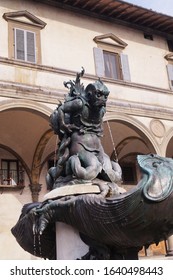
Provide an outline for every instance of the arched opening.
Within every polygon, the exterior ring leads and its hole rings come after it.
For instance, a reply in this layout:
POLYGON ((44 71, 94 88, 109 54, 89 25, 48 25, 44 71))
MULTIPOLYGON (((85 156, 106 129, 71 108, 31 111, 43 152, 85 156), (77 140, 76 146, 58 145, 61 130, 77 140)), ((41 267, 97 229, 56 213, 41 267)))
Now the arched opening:
POLYGON ((127 190, 133 187, 137 184, 141 177, 140 172, 137 161, 137 155, 141 154, 156 153, 156 150, 148 137, 145 133, 145 127, 142 131, 139 127, 137 122, 136 125, 126 121, 120 120, 114 120, 104 121, 104 135, 102 141, 105 151, 111 158, 113 160, 117 158, 120 165, 122 169, 122 184, 127 190), (114 147, 116 152, 115 156, 114 147))
POLYGON ((169 141, 166 148, 166 157, 173 158, 173 136, 172 136, 169 141))
POLYGON ((1 132, 0 143, 1 148, 0 151, 0 165, 2 181, 1 184, 6 181, 4 179, 10 180, 10 175, 13 175, 12 182, 17 185, 21 183, 22 179, 24 186, 28 185, 32 183, 33 167, 35 168, 35 164, 40 164, 42 159, 42 155, 47 142, 52 135, 52 133, 48 134, 45 132, 50 131, 49 121, 49 117, 40 111, 37 111, 31 108, 17 107, 15 103, 14 108, 6 109, 0 113, 1 118, 0 119, 1 132), (21 178, 21 172, 25 173, 25 177, 21 178), (47 134, 47 137, 43 137, 47 134), (3 179, 4 175, 6 177, 3 179))

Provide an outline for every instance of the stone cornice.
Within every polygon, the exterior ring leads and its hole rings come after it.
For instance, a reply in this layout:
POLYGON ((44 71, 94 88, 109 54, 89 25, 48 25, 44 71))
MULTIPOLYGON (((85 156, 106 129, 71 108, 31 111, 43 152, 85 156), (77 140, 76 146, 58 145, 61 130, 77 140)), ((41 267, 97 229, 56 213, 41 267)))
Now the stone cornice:
POLYGON ((46 23, 41 20, 37 17, 32 14, 26 10, 22 11, 20 11, 4 13, 3 16, 3 18, 7 21, 15 21, 20 23, 22 24, 27 22, 24 21, 23 18, 29 19, 27 20, 31 21, 26 23, 29 24, 37 27, 38 27, 42 29, 46 26, 46 23))
MULTIPOLYGON (((22 99, 31 100, 44 103, 53 104, 57 104, 59 100, 63 101, 65 93, 66 95, 68 90, 64 89, 57 89, 35 86, 13 82, 11 82, 0 80, 0 96, 10 98, 15 98, 22 99)), ((132 115, 144 116, 157 118, 161 117, 168 120, 172 120, 173 112, 173 108, 166 108, 162 106, 157 106, 122 100, 115 100, 110 97, 108 101, 107 107, 107 111, 111 112, 116 111, 120 113, 132 115)), ((54 67, 29 63, 18 61, 11 59, 0 57, 0 63, 5 64, 10 66, 19 67, 30 70, 37 71, 42 71, 74 78, 76 76, 76 72, 65 69, 54 67)), ((108 84, 123 86, 129 88, 133 88, 141 90, 149 91, 151 93, 172 94, 172 91, 165 89, 129 82, 127 82, 120 80, 115 80, 104 78, 103 81, 108 84)), ((93 81, 97 79, 96 75, 91 75, 86 73, 84 79, 93 81)))
POLYGON ((36 101, 39 102, 44 102, 53 104, 57 104, 58 100, 62 100, 64 96, 67 92, 66 91, 58 90, 57 91, 52 89, 45 88, 33 86, 26 85, 18 83, 12 83, 0 80, 0 96, 6 97, 9 98, 17 98, 36 101))
POLYGON ((129 115, 145 117, 149 117, 157 119, 173 120, 173 108, 167 108, 156 105, 158 106, 156 106, 148 104, 133 102, 126 101, 122 100, 109 100, 107 106, 107 112, 111 113, 110 114, 114 112, 117 112, 121 114, 125 114, 129 115))
MULTIPOLYGON (((53 73, 70 77, 75 77, 77 72, 69 70, 50 66, 38 64, 28 63, 29 62, 18 61, 13 59, 9 59, 4 57, 0 57, 0 64, 5 64, 11 66, 20 67, 31 70, 53 73)), ((164 93, 168 94, 172 94, 172 91, 168 89, 160 88, 158 87, 141 84, 125 81, 121 80, 117 80, 106 78, 102 78, 102 80, 106 83, 108 83, 116 85, 121 85, 126 87, 130 87, 138 89, 142 89, 147 90, 151 92, 156 92, 164 94, 164 93)), ((85 78, 93 81, 97 80, 97 76, 85 73, 85 78)))
MULTIPOLYGON (((58 89, 53 91, 52 89, 39 87, 26 85, 18 83, 13 83, 2 81, 0 79, 0 96, 3 97, 18 99, 29 100, 50 104, 57 104, 59 100, 63 101, 65 93, 66 95, 68 91, 58 89)), ((122 100, 116 100, 109 98, 107 105, 107 112, 109 113, 113 112, 117 112, 121 114, 126 114, 135 116, 139 116, 155 118, 159 118, 169 120, 173 120, 173 108, 167 108, 160 106, 156 106, 148 104, 141 103, 122 100)))

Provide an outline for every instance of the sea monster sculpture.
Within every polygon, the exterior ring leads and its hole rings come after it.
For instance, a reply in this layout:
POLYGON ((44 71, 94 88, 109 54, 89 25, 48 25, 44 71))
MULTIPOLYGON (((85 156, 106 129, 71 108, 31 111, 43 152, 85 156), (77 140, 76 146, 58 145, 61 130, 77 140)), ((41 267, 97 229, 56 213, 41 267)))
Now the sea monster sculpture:
POLYGON ((70 225, 78 230, 81 238, 89 247, 89 252, 80 259, 138 259, 138 251, 143 247, 166 239, 173 234, 173 217, 172 213, 173 203, 173 160, 169 158, 164 158, 157 155, 141 155, 137 157, 142 176, 141 180, 135 188, 127 192, 118 187, 118 183, 121 179, 121 168, 117 162, 112 162, 105 153, 101 144, 102 126, 103 117, 105 113, 106 103, 109 92, 106 86, 99 80, 85 88, 79 82, 84 73, 84 69, 82 72, 77 74, 76 80, 64 83, 70 90, 63 104, 60 104, 51 116, 51 125, 54 131, 59 137, 59 141, 57 165, 49 170, 47 176, 47 183, 50 190, 48 199, 43 202, 31 203, 24 206, 20 217, 16 225, 12 228, 12 232, 23 249, 37 256, 50 259, 56 259, 55 244, 55 222, 63 222, 70 225), (81 185, 88 184, 99 186, 99 193, 91 193, 55 196, 56 189, 75 184, 81 185))
POLYGON ((56 188, 65 184, 71 184, 73 180, 83 182, 97 178, 110 182, 112 182, 112 187, 116 192, 117 186, 116 182, 121 181, 121 169, 118 163, 110 160, 109 156, 104 152, 100 138, 103 132, 102 124, 104 115, 106 111, 106 103, 109 93, 108 89, 100 79, 93 84, 89 84, 85 90, 83 84, 80 84, 80 78, 84 73, 84 69, 82 69, 81 73, 77 73, 76 81, 64 83, 66 87, 70 88, 69 94, 67 95, 63 104, 60 103, 56 110, 53 113, 50 118, 51 125, 55 133, 59 135, 60 141, 58 151, 58 161, 56 166, 50 169, 47 175, 47 184, 49 189, 56 188))

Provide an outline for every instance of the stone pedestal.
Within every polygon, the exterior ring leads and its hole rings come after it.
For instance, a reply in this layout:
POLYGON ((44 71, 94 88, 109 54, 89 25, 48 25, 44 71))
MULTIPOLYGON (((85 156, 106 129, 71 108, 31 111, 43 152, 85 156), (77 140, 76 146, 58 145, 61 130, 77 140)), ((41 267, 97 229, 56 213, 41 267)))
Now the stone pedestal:
MULTIPOLYGON (((71 226, 61 222, 57 222, 56 225, 56 259, 59 260, 74 260, 79 259, 83 256, 89 251, 89 247, 82 241, 77 230, 72 227, 71 226)), ((93 185, 90 183, 86 184, 81 184, 69 185, 55 189, 51 191, 44 196, 44 200, 53 199, 55 200, 61 197, 73 195, 77 195, 91 193, 100 193, 100 189, 97 185, 93 185)))
POLYGON ((73 228, 70 226, 60 222, 57 222, 56 225, 56 250, 57 254, 56 259, 59 260, 72 260, 79 259, 87 253, 89 249, 88 247, 80 238, 78 231, 73 228))
POLYGON ((167 255, 165 256, 173 256, 173 235, 171 236, 167 239, 167 255))

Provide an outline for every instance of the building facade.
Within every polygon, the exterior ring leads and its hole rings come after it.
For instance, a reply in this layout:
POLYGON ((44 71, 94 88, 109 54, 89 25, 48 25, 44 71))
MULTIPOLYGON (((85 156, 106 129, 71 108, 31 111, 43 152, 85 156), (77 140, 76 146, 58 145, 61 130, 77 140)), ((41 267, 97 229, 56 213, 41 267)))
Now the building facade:
MULTIPOLYGON (((105 151, 112 159, 117 156, 123 171, 123 186, 128 189, 137 184, 140 178, 140 174, 136 160, 137 154, 157 153, 162 156, 173 157, 173 18, 118 0, 91 1, 65 0, 42 1, 0 0, 0 120, 1 125, 0 146, 0 194, 1 211, 0 234, 0 259, 29 259, 33 257, 20 249, 10 232, 10 228, 15 224, 18 218, 23 204, 35 201, 41 201, 46 191, 45 175, 48 169, 56 159, 56 150, 58 139, 49 126, 49 116, 68 91, 64 86, 63 82, 75 79, 76 72, 80 71, 82 66, 85 70, 85 74, 82 80, 84 86, 96 80, 100 77, 111 91, 107 104, 107 112, 104 119, 104 134, 102 141, 105 151)), ((166 249, 173 251, 172 236, 166 243, 162 243, 157 247, 151 247, 147 254, 166 254, 166 249)))

